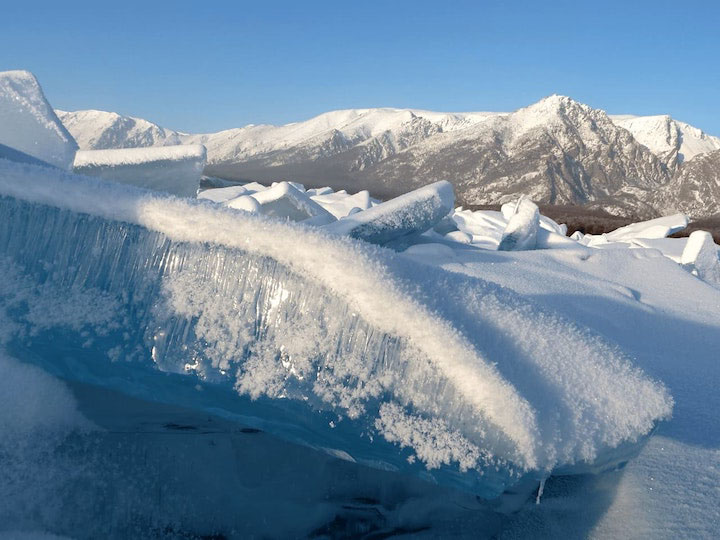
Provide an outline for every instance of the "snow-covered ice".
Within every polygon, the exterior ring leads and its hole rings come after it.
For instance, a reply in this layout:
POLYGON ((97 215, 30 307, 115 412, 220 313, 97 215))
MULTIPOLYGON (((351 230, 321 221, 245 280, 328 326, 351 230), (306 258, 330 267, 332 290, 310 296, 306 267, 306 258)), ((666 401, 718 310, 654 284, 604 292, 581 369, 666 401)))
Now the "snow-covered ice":
POLYGON ((508 213, 508 222, 497 250, 506 251, 529 250, 536 248, 538 230, 540 226, 539 219, 539 209, 533 202, 526 198, 521 198, 512 210, 512 213, 508 213))
POLYGON ((681 264, 701 279, 719 288, 720 288, 720 253, 717 246, 714 242, 711 233, 704 231, 694 231, 688 239, 684 249, 680 260, 681 264))
POLYGON ((378 244, 383 244, 406 237, 419 234, 431 228, 452 211, 454 204, 454 196, 452 185, 444 180, 416 190, 360 212, 353 214, 326 226, 326 230, 333 234, 344 235, 378 244))
POLYGON ((64 169, 70 169, 78 147, 74 139, 60 121, 51 107, 34 75, 26 71, 0 71, 0 145, 4 145, 28 155, 48 164, 64 169))
MULTIPOLYGON (((32 189, 18 186, 17 179, 28 174, 28 170, 4 163, 0 185, 7 206, 21 212, 4 229, 3 249, 30 273, 36 253, 24 248, 23 232, 36 235, 36 217, 56 221, 44 242, 37 244, 57 286, 80 272, 86 281, 82 288, 99 288, 101 296, 113 297, 130 289, 148 291, 101 326, 113 333, 113 320, 131 317, 149 303, 156 307, 134 323, 137 345, 151 347, 154 364, 167 372, 192 373, 209 382, 233 381, 240 395, 301 398, 299 415, 310 405, 335 412, 351 420, 368 419, 380 435, 387 432, 381 405, 402 406, 403 416, 392 415, 406 427, 398 433, 396 425, 386 439, 397 443, 397 433, 409 434, 403 441, 425 465, 443 464, 435 475, 438 481, 465 483, 487 496, 507 485, 514 471, 548 471, 557 465, 591 461, 624 441, 634 441, 670 412, 671 400, 662 387, 630 366, 623 356, 577 327, 483 281, 406 264, 406 259, 368 245, 312 229, 171 198, 80 177, 53 174, 39 168, 32 169, 32 189), (465 454, 445 453, 437 435, 425 439, 411 427, 424 418, 436 418, 465 454), (97 262, 114 260, 110 253, 122 251, 129 231, 121 221, 143 225, 131 233, 135 247, 112 273, 97 262), (93 255, 68 267, 62 262, 67 255, 63 243, 91 241, 80 252, 93 255), (507 349, 518 328, 536 349, 507 349), (482 471, 486 480, 461 479, 448 472, 457 466, 461 472, 482 471), (98 218, 81 218, 87 234, 66 234, 80 225, 74 212, 90 213, 98 218), (256 296, 262 290, 264 308, 256 313, 257 302, 237 302, 244 295, 256 296), (348 325, 366 335, 363 348, 344 328, 348 325), (260 336, 247 333, 259 316, 264 329, 260 336), (564 337, 536 347, 548 333, 564 337), (141 264, 129 274, 122 264, 141 264), (338 351, 340 335, 351 340, 338 351), (569 415, 560 422, 557 410, 567 410, 569 415), (86 264, 95 268, 91 274, 78 268, 86 264), (217 248, 202 247, 210 238, 217 248), (228 249, 241 251, 230 259, 228 249), (51 263, 50 246, 58 259, 51 263)), ((356 459, 371 461, 360 443, 346 437, 340 448, 356 459)), ((403 463, 384 451, 382 459, 399 467, 403 463)))
MULTIPOLYGON (((334 216, 297 187, 287 182, 279 182, 268 188, 249 195, 260 205, 260 212, 266 215, 293 221, 313 220, 313 224, 322 225, 336 221, 334 216)), ((226 204, 231 207, 234 200, 229 200, 226 204)))
POLYGON ((161 147, 102 150, 82 150, 77 152, 72 169, 77 173, 106 179, 164 192, 183 197, 195 197, 206 160, 206 149, 201 145, 178 145, 161 147))

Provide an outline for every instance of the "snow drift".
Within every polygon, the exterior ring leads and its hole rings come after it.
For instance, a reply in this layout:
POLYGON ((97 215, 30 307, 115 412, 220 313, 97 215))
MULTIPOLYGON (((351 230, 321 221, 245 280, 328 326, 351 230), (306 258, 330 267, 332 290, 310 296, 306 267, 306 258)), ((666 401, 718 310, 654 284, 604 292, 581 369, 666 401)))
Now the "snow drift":
POLYGON ((155 400, 173 400, 161 371, 193 376, 207 385, 203 397, 185 405, 262 419, 263 427, 286 438, 316 447, 335 448, 361 464, 431 475, 437 481, 493 498, 532 470, 542 477, 559 465, 590 464, 623 443, 636 441, 670 413, 672 402, 665 389, 631 366, 619 351, 584 330, 491 283, 415 263, 388 250, 307 227, 155 193, 32 166, 0 161, 0 251, 9 266, 22 270, 14 299, 5 298, 6 315, 19 328, 9 339, 22 348, 29 346, 19 336, 30 336, 31 355, 52 372, 155 400), (90 365, 67 364, 47 350, 58 341, 95 352, 90 365), (237 401, 213 404, 213 388, 235 388, 237 401))

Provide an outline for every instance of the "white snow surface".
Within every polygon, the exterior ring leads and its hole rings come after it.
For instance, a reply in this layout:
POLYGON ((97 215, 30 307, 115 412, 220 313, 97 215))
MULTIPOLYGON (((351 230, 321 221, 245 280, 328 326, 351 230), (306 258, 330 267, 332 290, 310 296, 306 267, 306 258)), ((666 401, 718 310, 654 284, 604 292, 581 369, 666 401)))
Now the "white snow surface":
MULTIPOLYGON (((272 258, 305 277, 319 283, 344 300, 373 327, 408 340, 430 363, 429 368, 417 366, 416 377, 426 369, 440 370, 452 386, 457 400, 475 412, 472 425, 458 424, 448 416, 448 429, 461 431, 468 441, 447 455, 456 456, 461 447, 475 453, 481 447, 484 458, 507 460, 522 468, 548 470, 558 465, 593 460, 604 450, 646 434, 657 420, 668 417, 673 401, 662 385, 642 375, 620 351, 568 320, 537 308, 532 302, 504 294, 478 277, 452 285, 454 272, 447 273, 432 286, 442 287, 428 306, 418 293, 418 269, 408 258, 360 242, 326 234, 321 230, 223 209, 209 203, 177 199, 134 188, 31 166, 0 161, 0 194, 28 201, 141 225, 181 242, 211 242, 272 258)), ((411 446, 427 457, 427 443, 418 444, 414 427, 400 443, 411 446)), ((440 406, 422 392, 408 397, 420 409, 440 406)), ((260 378, 249 391, 259 395, 268 391, 260 378)), ((195 302, 200 300, 197 282, 193 282, 195 302)), ((390 440, 397 440, 398 430, 387 433, 390 440)))
POLYGON ((464 249, 437 263, 448 270, 479 276, 520 293, 613 340, 633 357, 636 364, 668 385, 676 402, 672 420, 661 425, 644 450, 622 471, 581 482, 559 479, 546 485, 540 506, 533 499, 504 529, 499 538, 679 538, 714 538, 720 516, 716 502, 720 492, 720 396, 716 389, 720 381, 717 353, 720 347, 720 293, 653 249, 590 250, 584 253, 555 250, 540 250, 525 252, 490 252, 464 249))
POLYGON ((78 146, 73 138, 62 124, 49 104, 37 80, 29 71, 6 71, 0 73, 0 145, 4 145, 29 155, 51 165, 64 169, 70 169, 78 146))

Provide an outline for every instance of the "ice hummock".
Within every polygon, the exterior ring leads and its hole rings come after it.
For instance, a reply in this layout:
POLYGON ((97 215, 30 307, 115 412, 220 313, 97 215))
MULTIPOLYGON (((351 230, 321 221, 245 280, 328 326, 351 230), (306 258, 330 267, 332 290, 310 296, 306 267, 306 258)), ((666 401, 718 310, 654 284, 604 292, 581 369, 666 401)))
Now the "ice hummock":
POLYGON ((206 148, 201 145, 176 145, 174 146, 101 150, 82 150, 77 152, 73 167, 74 172, 172 194, 183 197, 196 197, 206 159, 206 148))
POLYGON ((621 444, 638 440, 671 411, 672 402, 663 386, 646 378, 611 345, 527 300, 483 280, 417 264, 393 252, 315 229, 115 184, 26 165, 0 162, 0 251, 10 267, 19 269, 21 283, 9 285, 14 300, 5 299, 6 316, 18 328, 8 340, 54 374, 156 401, 177 401, 165 372, 195 378, 204 390, 181 405, 249 419, 279 436, 314 447, 331 448, 362 464, 420 475, 492 498, 528 474, 545 476, 557 466, 588 466, 621 444), (76 357, 51 353, 58 342, 77 351, 76 357), (217 397, 234 388, 235 400, 217 397))
POLYGON ((714 242, 712 235, 706 231, 695 231, 690 234, 681 257, 681 264, 690 271, 701 279, 715 286, 720 288, 720 254, 718 246, 714 242))
POLYGON ((440 181, 418 189, 362 211, 348 216, 326 226, 325 229, 333 234, 344 235, 381 245, 401 238, 420 234, 430 229, 453 210, 454 196, 452 185, 446 181, 440 181))
MULTIPOLYGON (((267 189, 249 195, 258 203, 263 214, 293 221, 299 221, 312 220, 314 224, 324 225, 335 221, 335 217, 295 186, 287 182, 279 182, 267 189)), ((229 206, 233 206, 233 200, 225 202, 229 206)))
POLYGON ((33 157, 43 162, 66 170, 71 168, 78 145, 60 121, 50 105, 34 75, 26 71, 0 71, 0 144, 33 157))
POLYGON ((667 237, 686 228, 689 220, 688 216, 681 214, 676 214, 635 223, 617 229, 611 232, 599 235, 593 235, 587 234, 577 239, 585 245, 592 247, 599 247, 609 244, 624 244, 628 247, 636 240, 645 240, 662 239, 667 237))
POLYGON ((508 222, 497 250, 506 251, 530 250, 536 248, 538 231, 540 224, 540 216, 538 207, 532 201, 525 197, 521 197, 512 210, 512 214, 508 213, 508 222))

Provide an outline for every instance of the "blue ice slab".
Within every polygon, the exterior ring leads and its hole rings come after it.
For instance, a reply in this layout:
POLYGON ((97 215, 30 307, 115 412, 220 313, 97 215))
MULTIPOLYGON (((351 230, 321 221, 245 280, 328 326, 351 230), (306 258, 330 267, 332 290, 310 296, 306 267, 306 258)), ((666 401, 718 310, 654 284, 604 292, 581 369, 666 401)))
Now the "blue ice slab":
POLYGON ((342 219, 325 226, 326 230, 334 234, 345 235, 371 243, 383 245, 403 237, 423 233, 437 224, 454 209, 454 192, 451 184, 446 181, 440 181, 418 189, 342 219))

